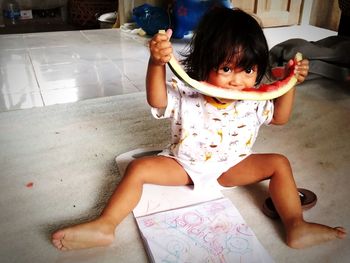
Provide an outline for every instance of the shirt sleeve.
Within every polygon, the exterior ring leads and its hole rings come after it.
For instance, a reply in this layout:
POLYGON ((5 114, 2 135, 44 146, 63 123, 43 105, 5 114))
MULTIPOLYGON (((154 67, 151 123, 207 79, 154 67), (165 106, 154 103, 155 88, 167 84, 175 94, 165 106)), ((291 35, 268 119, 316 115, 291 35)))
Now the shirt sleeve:
POLYGON ((272 100, 266 100, 268 101, 263 101, 259 102, 257 113, 260 124, 262 124, 269 125, 272 120, 274 111, 274 104, 272 100))
POLYGON ((167 106, 164 108, 157 108, 151 107, 151 112, 154 118, 158 119, 162 119, 169 118, 173 117, 176 110, 179 106, 180 100, 180 96, 178 88, 175 82, 171 81, 172 82, 167 82, 167 106))

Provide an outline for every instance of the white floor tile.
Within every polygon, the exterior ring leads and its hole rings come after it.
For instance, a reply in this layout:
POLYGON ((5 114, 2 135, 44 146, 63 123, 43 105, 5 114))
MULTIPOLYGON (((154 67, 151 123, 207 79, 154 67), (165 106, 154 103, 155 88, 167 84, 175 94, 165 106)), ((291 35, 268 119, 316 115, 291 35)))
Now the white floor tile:
POLYGON ((10 65, 22 65, 20 64, 30 65, 31 61, 30 56, 27 49, 1 49, 0 47, 0 67, 2 67, 10 65))
POLYGON ((24 34, 24 41, 27 47, 31 48, 38 47, 52 47, 72 45, 74 44, 77 45, 83 44, 88 42, 88 41, 80 31, 59 31, 55 32, 36 33, 30 34, 24 34))
POLYGON ((0 95, 0 111, 6 111, 13 110, 26 109, 36 107, 40 107, 44 106, 43 99, 42 101, 41 94, 38 92, 32 92, 28 93, 20 92, 22 93, 1 94, 0 95))
POLYGON ((0 87, 1 93, 6 94, 16 93, 23 92, 21 93, 35 92, 39 92, 39 89, 33 69, 29 64, 24 63, 22 64, 9 64, 0 66, 0 79, 1 77, 0 87))
POLYGON ((22 34, 10 34, 8 35, 0 35, 0 48, 1 50, 16 49, 22 49, 26 48, 26 43, 25 45, 24 39, 22 34))
POLYGON ((51 105, 65 103, 69 103, 87 99, 119 95, 138 92, 140 91, 127 79, 122 79, 119 83, 119 85, 115 85, 112 83, 106 83, 101 86, 96 86, 86 85, 83 87, 73 87, 61 89, 51 89, 42 91, 43 100, 45 105, 51 105))
MULTIPOLYGON (((149 55, 148 44, 150 36, 142 37, 121 31, 117 29, 99 29, 101 30, 67 31, 26 34, 0 35, 0 70, 2 99, 0 106, 1 111, 14 108, 18 105, 31 105, 35 106, 69 102, 73 102, 78 100, 136 92, 145 90, 145 79, 149 55), (36 98, 30 100, 24 99, 25 103, 22 103, 23 98, 36 98), (39 95, 43 95, 44 104, 39 95)), ((312 42, 337 33, 332 31, 311 26, 290 26, 292 27, 270 28, 263 29, 270 47, 291 38, 301 38, 312 42)), ((189 42, 189 38, 183 39, 173 39, 174 54, 181 59, 180 53, 186 51, 186 46, 189 42)), ((167 78, 171 78, 172 74, 167 68, 167 78)))

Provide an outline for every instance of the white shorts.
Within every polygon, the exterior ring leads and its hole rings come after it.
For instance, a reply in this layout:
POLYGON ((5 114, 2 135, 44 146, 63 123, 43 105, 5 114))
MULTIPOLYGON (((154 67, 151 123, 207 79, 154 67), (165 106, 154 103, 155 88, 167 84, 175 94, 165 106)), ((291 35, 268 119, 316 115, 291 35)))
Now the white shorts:
POLYGON ((205 191, 211 188, 227 189, 233 187, 225 187, 219 184, 217 180, 222 174, 240 162, 244 159, 250 155, 246 155, 244 158, 240 158, 236 160, 232 160, 218 163, 217 162, 213 163, 204 163, 195 165, 187 161, 184 161, 173 156, 168 154, 170 153, 166 149, 158 154, 159 155, 167 157, 174 159, 182 166, 193 182, 194 186, 194 190, 199 191, 205 191))

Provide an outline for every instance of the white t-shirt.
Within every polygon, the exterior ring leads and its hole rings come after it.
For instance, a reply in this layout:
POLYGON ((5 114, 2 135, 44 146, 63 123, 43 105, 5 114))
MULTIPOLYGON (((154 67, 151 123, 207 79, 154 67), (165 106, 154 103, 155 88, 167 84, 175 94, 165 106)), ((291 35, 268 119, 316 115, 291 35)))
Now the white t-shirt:
POLYGON ((269 100, 267 101, 236 101, 230 104, 225 108, 218 108, 207 101, 204 96, 188 86, 184 82, 174 77, 172 81, 167 83, 167 107, 163 109, 152 108, 152 113, 155 118, 170 118, 172 134, 171 137, 171 143, 161 154, 167 156, 174 158, 182 164, 186 170, 193 169, 196 171, 209 171, 218 170, 220 174, 236 164, 252 153, 251 149, 257 137, 259 129, 262 124, 269 124, 273 115, 273 102, 269 100), (224 171, 216 168, 222 165, 224 171))

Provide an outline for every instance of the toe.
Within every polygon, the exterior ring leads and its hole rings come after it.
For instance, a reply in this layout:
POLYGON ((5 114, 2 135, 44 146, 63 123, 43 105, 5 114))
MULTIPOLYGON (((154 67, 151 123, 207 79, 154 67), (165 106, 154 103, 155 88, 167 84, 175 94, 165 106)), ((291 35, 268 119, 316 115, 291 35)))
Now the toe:
POLYGON ((57 248, 61 250, 63 245, 62 246, 61 240, 52 240, 52 244, 57 248))
POLYGON ((64 235, 64 231, 60 230, 52 234, 52 239, 59 240, 63 239, 65 234, 64 235))
POLYGON ((346 234, 346 229, 342 227, 335 227, 336 233, 337 238, 343 239, 345 238, 347 233, 346 234))
POLYGON ((52 233, 52 237, 51 241, 54 246, 59 249, 62 250, 63 246, 62 241, 64 239, 64 235, 65 236, 63 231, 58 231, 53 234, 52 233))

